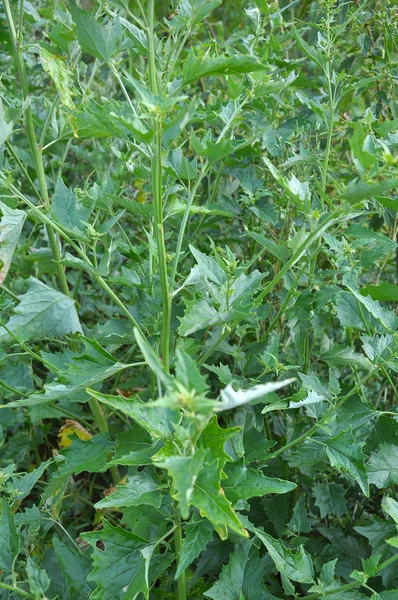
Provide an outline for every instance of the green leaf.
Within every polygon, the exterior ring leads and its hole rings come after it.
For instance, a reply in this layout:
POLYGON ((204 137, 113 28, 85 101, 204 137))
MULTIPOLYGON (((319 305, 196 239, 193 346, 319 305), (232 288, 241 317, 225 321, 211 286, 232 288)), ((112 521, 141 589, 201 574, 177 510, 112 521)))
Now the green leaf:
POLYGON ((18 556, 20 549, 20 539, 16 529, 13 514, 5 498, 0 498, 0 569, 6 572, 12 572, 14 568, 14 562, 18 556))
POLYGON ((13 496, 15 492, 14 500, 21 500, 28 496, 35 485, 39 479, 40 479, 47 468, 53 461, 50 459, 42 463, 37 468, 32 471, 26 473, 20 477, 14 477, 12 480, 13 496))
POLYGON ((180 456, 176 455, 168 457, 164 460, 156 463, 156 466, 167 470, 173 481, 172 496, 178 503, 182 518, 187 519, 189 515, 189 508, 199 472, 202 468, 206 457, 207 451, 203 449, 199 449, 191 456, 180 456))
POLYGON ((208 543, 212 538, 214 530, 213 527, 208 520, 203 519, 189 522, 184 524, 184 535, 181 552, 179 553, 178 566, 175 575, 175 579, 178 579, 179 577, 196 558, 205 550, 208 543))
POLYGON ((221 403, 216 407, 216 412, 221 412, 226 410, 230 410, 256 400, 258 401, 268 394, 291 384, 296 379, 292 378, 293 379, 288 379, 278 382, 271 382, 264 384, 257 385, 247 390, 234 390, 230 383, 225 389, 221 391, 221 403))
POLYGON ((40 60, 43 68, 49 75, 53 81, 58 92, 61 103, 74 111, 75 106, 72 98, 75 94, 72 83, 73 79, 73 75, 71 71, 67 66, 64 58, 60 56, 57 56, 47 50, 43 47, 40 47, 40 60))
POLYGON ((330 366, 337 366, 335 367, 344 366, 342 367, 351 365, 359 368, 368 369, 370 368, 370 362, 366 357, 358 353, 346 346, 335 345, 326 352, 321 355, 320 359, 326 362, 330 366))
POLYGON ((26 571, 28 579, 30 591, 36 598, 40 599, 44 597, 46 591, 49 587, 51 582, 47 574, 44 570, 40 569, 33 559, 29 556, 27 556, 26 571))
POLYGON ((344 496, 346 492, 345 488, 340 484, 328 482, 327 483, 319 484, 313 487, 313 491, 315 498, 315 505, 319 508, 322 519, 329 514, 340 516, 347 514, 347 505, 344 496))
MULTIPOLYGON (((15 310, 15 315, 7 322, 7 328, 19 339, 23 342, 41 340, 46 337, 52 340, 66 334, 82 332, 76 309, 74 300, 40 282, 32 277, 28 280, 29 288, 25 294, 19 297, 20 303, 15 310)), ((14 341, 13 337, 6 331, 4 327, 0 327, 0 345, 8 345, 14 341)))
POLYGON ((288 549, 278 540, 276 540, 269 535, 256 528, 254 532, 266 547, 278 571, 290 580, 302 583, 309 584, 314 582, 314 571, 311 556, 307 554, 302 546, 295 552, 288 549))
POLYGON ((344 284, 356 298, 358 302, 364 306, 374 318, 378 320, 388 331, 394 331, 398 326, 398 319, 393 312, 381 307, 379 303, 371 298, 372 297, 362 295, 359 288, 358 288, 354 279, 350 273, 349 275, 344 277, 343 282, 344 284))
POLYGON ((71 548, 63 544, 59 539, 54 537, 53 540, 53 546, 57 560, 64 578, 69 586, 72 593, 76 600, 83 598, 89 598, 93 588, 88 582, 87 579, 91 569, 91 562, 89 558, 77 552, 71 548))
POLYGON ((161 488, 153 479, 150 475, 144 471, 139 472, 135 475, 129 475, 126 484, 118 485, 116 491, 107 496, 95 504, 95 508, 100 509, 109 507, 116 508, 138 506, 143 504, 159 508, 161 503, 162 496, 161 492, 161 488))
POLYGON ((396 533, 396 524, 390 521, 387 521, 377 516, 373 515, 370 518, 368 523, 364 525, 355 526, 354 530, 369 540, 369 543, 375 555, 380 554, 388 553, 392 550, 387 543, 387 539, 395 535, 396 533))
POLYGON ((392 498, 390 497, 384 497, 382 503, 382 507, 384 512, 390 516, 391 516, 394 521, 397 525, 398 527, 398 502, 392 498))
POLYGON ((295 27, 293 27, 292 31, 298 46, 307 57, 312 61, 322 68, 326 66, 327 60, 327 56, 323 52, 318 49, 312 47, 304 40, 295 27))
POLYGON ((269 478, 259 471, 235 464, 228 464, 223 468, 227 478, 222 485, 228 499, 234 504, 241 499, 248 499, 254 497, 263 496, 267 494, 282 494, 290 492, 297 487, 295 483, 290 482, 276 478, 269 478))
POLYGON ((87 12, 78 8, 76 4, 71 4, 70 10, 73 20, 76 25, 75 33, 83 51, 88 53, 97 58, 106 62, 109 62, 115 52, 118 50, 121 39, 121 26, 116 22, 110 21, 106 26, 102 26, 100 22, 96 20, 87 12))
POLYGON ((128 592, 130 600, 134 600, 142 592, 147 598, 148 586, 147 561, 148 562, 147 550, 151 548, 144 540, 120 527, 114 527, 103 519, 103 530, 84 533, 80 536, 93 547, 93 569, 87 579, 96 583, 96 588, 90 597, 91 600, 111 600, 128 596, 123 593, 128 585, 132 589, 128 592), (101 542, 103 550, 98 546, 101 542))
POLYGON ((374 184, 366 184, 365 182, 356 180, 351 181, 347 187, 344 196, 347 201, 352 204, 355 204, 367 199, 382 196, 385 192, 398 187, 398 179, 393 179, 374 184))
POLYGON ((197 262, 199 269, 200 274, 206 277, 211 281, 217 284, 222 285, 227 282, 227 276, 224 270, 220 266, 217 261, 210 257, 204 254, 190 245, 189 247, 191 252, 195 258, 197 262))
POLYGON ((139 329, 135 328, 134 333, 137 343, 143 355, 146 362, 151 369, 159 379, 166 387, 171 387, 172 383, 172 378, 167 374, 158 358, 151 347, 146 340, 138 330, 139 329))
POLYGON ((306 500, 304 495, 301 495, 297 501, 294 507, 292 516, 290 520, 287 525, 291 531, 299 534, 302 533, 307 533, 311 531, 312 527, 312 522, 315 520, 311 520, 308 516, 306 508, 306 500))
POLYGON ((336 468, 350 479, 357 482, 364 494, 367 496, 369 495, 369 489, 367 471, 364 464, 366 456, 362 451, 362 447, 364 446, 364 442, 359 443, 355 442, 352 434, 352 430, 347 430, 341 432, 334 437, 327 440, 326 450, 331 466, 336 468))
POLYGON ((264 585, 261 561, 258 556, 258 552, 254 546, 250 541, 246 541, 236 546, 234 551, 230 558, 229 563, 223 567, 220 577, 210 589, 204 593, 204 597, 216 600, 277 600, 268 591, 264 585))
MULTIPOLYGON (((41 392, 32 394, 26 400, 20 400, 7 404, 8 407, 37 406, 50 403, 65 398, 72 400, 84 401, 89 398, 85 391, 86 387, 95 385, 127 369, 129 365, 118 362, 95 341, 81 336, 86 349, 80 354, 65 353, 66 359, 62 365, 55 365, 55 372, 57 377, 52 383, 46 384, 41 392)), ((49 363, 57 361, 56 356, 48 353, 42 353, 43 358, 49 363)))
POLYGON ((387 443, 382 443, 378 452, 372 453, 369 461, 367 465, 367 470, 369 478, 369 483, 376 485, 377 488, 381 489, 386 488, 389 486, 398 484, 398 445, 394 445, 387 443))
POLYGON ((191 19, 192 25, 195 25, 207 18, 213 10, 222 4, 223 0, 189 0, 189 4, 184 2, 184 9, 190 8, 189 15, 191 19))
POLYGON ((64 228, 77 234, 84 230, 84 222, 87 222, 92 209, 83 207, 82 205, 78 203, 74 192, 66 187, 61 178, 58 177, 54 196, 51 205, 51 212, 55 221, 64 228))
POLYGON ((178 348, 176 352, 176 373, 175 377, 178 384, 182 385, 184 389, 197 394, 205 394, 208 390, 207 378, 201 374, 196 362, 185 352, 178 348))
POLYGON ((0 222, 0 284, 4 283, 11 264, 13 255, 16 249, 18 242, 26 217, 26 213, 22 211, 9 208, 6 204, 0 202, 0 209, 3 215, 0 222))
POLYGON ((383 282, 378 285, 369 285, 365 286, 360 289, 361 294, 367 296, 369 295, 373 300, 377 301, 381 301, 398 302, 398 285, 387 282, 383 282))
POLYGON ((210 451, 213 457, 224 463, 232 460, 230 456, 225 451, 224 447, 226 442, 237 434, 241 429, 241 427, 223 428, 219 427, 217 416, 213 414, 213 417, 204 429, 200 438, 200 443, 203 443, 210 451))
POLYGON ((258 243, 265 248, 267 252, 274 256, 283 262, 285 262, 290 259, 292 253, 290 249, 286 248, 280 244, 276 243, 274 240, 267 238, 263 235, 257 232, 247 231, 247 235, 258 243))
POLYGON ((7 140, 11 134, 13 129, 13 125, 12 121, 6 123, 4 110, 2 101, 0 98, 0 147, 4 146, 3 145, 7 140))
POLYGON ((155 438, 167 439, 173 434, 173 423, 177 423, 178 418, 175 411, 165 408, 152 405, 148 407, 143 403, 134 398, 126 399, 120 396, 115 396, 102 394, 91 389, 87 389, 87 393, 101 402, 129 416, 134 420, 155 438))
POLYGON ((254 57, 243 55, 227 56, 215 58, 203 57, 205 58, 199 58, 191 51, 184 63, 182 75, 183 80, 181 88, 193 82, 208 76, 222 75, 226 75, 255 72, 264 70, 266 67, 254 57))
POLYGON ((56 461, 59 465, 58 473, 65 477, 74 474, 78 474, 85 471, 90 472, 101 472, 106 470, 107 466, 107 458, 108 454, 113 447, 113 443, 109 439, 107 434, 99 433, 87 441, 83 441, 75 435, 73 435, 72 444, 57 454, 56 461))
POLYGON ((199 509, 201 515, 205 517, 212 523, 222 539, 227 538, 226 527, 247 538, 247 532, 243 527, 221 487, 220 481, 222 473, 217 459, 209 464, 205 464, 200 472, 199 472, 191 499, 191 503, 199 509))

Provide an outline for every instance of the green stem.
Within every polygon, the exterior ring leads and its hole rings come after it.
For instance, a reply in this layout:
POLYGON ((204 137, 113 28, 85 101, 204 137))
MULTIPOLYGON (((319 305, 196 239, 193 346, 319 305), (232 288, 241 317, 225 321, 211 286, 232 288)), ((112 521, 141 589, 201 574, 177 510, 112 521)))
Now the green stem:
POLYGON ((332 589, 324 592, 312 594, 307 595, 301 598, 301 600, 315 600, 319 599, 339 593, 345 592, 360 586, 361 584, 358 582, 354 582, 337 588, 332 589))
POLYGON ((21 596, 35 600, 35 596, 17 587, 6 584, 2 582, 0 582, 0 588, 1 588, 14 593, 21 596))
MULTIPOLYGON (((22 53, 21 42, 18 38, 15 27, 9 0, 4 0, 4 5, 7 21, 12 43, 14 57, 22 88, 22 93, 23 99, 27 106, 25 110, 25 115, 28 140, 35 166, 36 173, 39 184, 40 194, 47 209, 49 209, 50 204, 41 152, 38 145, 34 128, 33 117, 29 102, 29 90, 25 66, 22 53)), ((52 228, 47 228, 47 234, 56 265, 61 290, 65 295, 69 295, 69 290, 63 265, 60 263, 61 257, 59 242, 52 228)))
POLYGON ((344 396, 329 410, 316 423, 300 436, 299 436, 278 450, 271 454, 267 460, 275 458, 309 438, 317 431, 318 427, 324 424, 335 413, 337 408, 341 406, 347 399, 357 392, 360 388, 374 373, 378 369, 373 369, 349 392, 344 396))
POLYGON ((328 216, 314 231, 310 233, 306 239, 278 273, 276 275, 266 286, 258 296, 255 301, 256 306, 267 295, 268 295, 291 268, 304 255, 307 250, 322 234, 328 228, 340 218, 344 211, 342 209, 338 209, 330 214, 328 216))
POLYGON ((12 386, 11 386, 4 381, 0 379, 0 387, 1 387, 16 395, 25 397, 26 398, 29 396, 16 388, 12 386))
MULTIPOLYGON (((162 123, 160 114, 155 114, 154 119, 155 140, 154 143, 154 154, 152 164, 152 178, 154 213, 154 225, 157 248, 162 301, 161 355, 164 368, 168 371, 170 362, 171 313, 171 296, 169 290, 169 285, 167 271, 167 264, 164 231, 162 192, 163 183, 162 180, 162 123)), ((150 86, 152 94, 158 95, 158 84, 155 59, 154 40, 154 0, 149 0, 148 25, 148 50, 149 66, 150 86)))
MULTIPOLYGON (((176 528, 175 529, 174 536, 175 550, 178 564, 182 549, 182 528, 181 519, 178 507, 176 503, 174 505, 174 519, 176 528)), ((186 584, 185 571, 180 574, 177 580, 177 600, 186 600, 186 584)))
POLYGON ((74 241, 69 236, 63 229, 56 224, 36 206, 12 184, 7 184, 8 189, 13 192, 16 196, 31 208, 31 209, 44 224, 59 234, 76 252, 85 263, 88 271, 95 279, 102 289, 108 294, 130 322, 138 329, 142 336, 146 339, 146 337, 142 331, 138 323, 125 305, 116 294, 109 286, 103 278, 95 270, 94 266, 88 257, 74 241))
POLYGON ((326 79, 327 79, 328 90, 329 110, 327 126, 327 138, 325 154, 322 176, 322 188, 325 192, 327 179, 331 148, 331 145, 333 133, 335 110, 335 101, 332 89, 331 74, 331 62, 330 58, 331 50, 330 27, 330 9, 328 9, 327 28, 327 45, 328 61, 325 70, 326 79))
MULTIPOLYGON (((319 593, 311 594, 305 596, 300 600, 317 600, 326 597, 339 594, 364 585, 362 582, 356 581, 346 585, 323 592, 319 593)), ((382 571, 385 568, 389 566, 397 560, 398 560, 398 554, 396 554, 391 557, 382 563, 376 568, 375 575, 382 571)))

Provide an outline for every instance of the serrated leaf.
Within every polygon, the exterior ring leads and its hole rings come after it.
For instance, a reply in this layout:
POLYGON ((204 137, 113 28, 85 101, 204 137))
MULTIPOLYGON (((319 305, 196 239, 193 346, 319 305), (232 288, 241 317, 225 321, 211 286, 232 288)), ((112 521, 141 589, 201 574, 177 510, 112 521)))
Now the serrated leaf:
MULTIPOLYGON (((84 401, 88 399, 88 395, 84 392, 87 386, 93 386, 127 369, 129 365, 118 362, 95 341, 81 336, 86 349, 80 354, 67 353, 63 364, 57 364, 55 371, 58 377, 52 383, 46 384, 41 392, 31 394, 27 399, 15 401, 6 405, 9 407, 15 407, 44 405, 65 398, 72 400, 84 401)), ((44 353, 47 363, 58 360, 55 355, 44 353)))
POLYGON ((358 302, 364 306, 374 318, 378 320, 388 331, 394 331, 398 326, 398 317, 395 316, 393 312, 383 307, 381 307, 378 301, 374 300, 369 296, 365 296, 361 294, 352 275, 347 275, 343 280, 344 284, 356 298, 358 302))
POLYGON ((266 68, 257 58, 245 55, 223 56, 225 57, 211 58, 207 57, 199 58, 191 51, 184 63, 182 76, 183 80, 182 87, 183 87, 193 82, 208 76, 248 73, 265 70, 266 68))
POLYGON ((51 204, 51 212, 54 219, 61 226, 69 231, 73 231, 76 233, 84 231, 84 222, 87 222, 92 208, 86 208, 78 202, 74 192, 66 187, 62 179, 58 177, 54 195, 51 204))
POLYGON ((392 518, 397 525, 398 527, 398 502, 392 498, 390 497, 384 497, 382 503, 382 507, 385 513, 392 517, 392 518))
POLYGON ((385 192, 398 187, 398 179, 393 179, 370 185, 362 181, 355 180, 350 182, 346 189, 344 196, 347 201, 353 204, 360 202, 367 199, 382 196, 385 192))
POLYGON ((152 405, 150 408, 136 399, 126 399, 120 396, 115 396, 102 394, 91 389, 87 389, 87 393, 101 402, 127 415, 137 422, 142 427, 147 431, 155 438, 159 438, 166 439, 172 436, 173 428, 173 423, 177 423, 178 418, 175 412, 169 409, 152 405))
POLYGON ((20 546, 20 539, 15 524, 13 514, 5 498, 1 498, 0 501, 0 569, 9 573, 13 572, 14 566, 14 562, 19 554, 20 546))
POLYGON ((369 478, 369 483, 373 484, 380 489, 382 489, 392 485, 398 484, 398 445, 394 445, 387 443, 382 443, 380 447, 379 451, 372 454, 367 465, 367 470, 369 478))
POLYGON ((232 460, 229 454, 226 453, 224 447, 226 442, 237 434, 241 429, 240 427, 224 428, 219 427, 217 416, 213 414, 213 417, 204 429, 201 435, 200 440, 210 451, 213 457, 224 463, 232 460))
POLYGON ((273 538, 269 535, 256 528, 254 532, 266 547, 278 571, 290 580, 302 583, 310 584, 314 582, 314 571, 311 556, 305 552, 303 546, 300 546, 298 550, 294 552, 286 548, 280 541, 273 538))
POLYGON ((38 566, 34 560, 29 556, 27 556, 26 571, 28 579, 30 591, 34 596, 36 598, 40 599, 44 597, 46 591, 50 585, 51 582, 46 572, 38 566))
POLYGON ((57 461, 59 464, 59 469, 58 473, 64 476, 81 473, 85 471, 90 472, 104 472, 107 468, 107 459, 108 453, 113 449, 113 444, 105 433, 100 433, 85 441, 80 440, 77 436, 73 436, 72 444, 60 452, 59 452, 57 461))
POLYGON ((57 56, 47 50, 43 47, 40 47, 40 60, 43 68, 49 75, 53 81, 58 92, 61 103, 74 111, 75 106, 73 100, 74 93, 72 84, 73 76, 71 71, 67 66, 64 58, 60 56, 57 56))
POLYGON ((248 499, 254 497, 261 497, 267 494, 282 494, 290 492, 297 487, 295 483, 276 478, 271 478, 264 475, 261 471, 257 471, 234 463, 235 464, 228 464, 222 468, 226 475, 227 479, 223 480, 222 485, 227 498, 234 504, 241 499, 248 499))
POLYGON ((161 488, 147 472, 137 472, 137 475, 129 475, 126 483, 122 485, 118 485, 116 490, 95 504, 95 508, 100 509, 109 507, 116 508, 138 506, 143 504, 159 508, 161 503, 162 496, 161 492, 161 488))
POLYGON ((172 496, 178 503, 182 518, 187 519, 189 515, 189 508, 194 490, 195 484, 198 478, 199 472, 202 468, 208 451, 199 448, 192 456, 180 456, 176 455, 168 457, 164 460, 156 463, 156 466, 167 470, 173 481, 172 496))
POLYGON ((199 269, 199 273, 215 283, 221 285, 225 284, 227 280, 227 276, 225 272, 219 265, 216 260, 211 257, 204 254, 195 248, 191 244, 189 247, 191 252, 195 258, 197 262, 199 269))
POLYGON ((62 543, 58 538, 53 537, 53 546, 57 560, 63 576, 70 587, 71 591, 76 595, 77 600, 81 598, 88 598, 92 591, 92 586, 88 583, 87 578, 90 572, 92 564, 89 558, 67 546, 62 543))
POLYGON ((26 216, 25 212, 18 210, 9 208, 6 204, 0 202, 0 209, 3 215, 0 221, 0 285, 4 282, 11 264, 13 255, 17 246, 26 216))
POLYGON ((75 31, 79 42, 84 52, 86 52, 99 59, 108 62, 117 50, 121 40, 121 29, 119 23, 111 21, 105 26, 95 19, 87 12, 81 9, 76 5, 72 3, 70 10, 73 20, 76 25, 75 31))
POLYGON ((210 589, 204 593, 204 597, 216 600, 276 600, 274 596, 270 594, 264 585, 263 578, 261 561, 258 556, 258 552, 251 542, 247 541, 235 546, 235 549, 229 560, 228 564, 223 567, 220 577, 210 589))
POLYGON ((362 452, 363 442, 359 443, 355 442, 351 430, 347 430, 341 432, 336 436, 327 440, 326 452, 332 466, 336 468, 351 479, 357 482, 365 495, 369 496, 369 489, 367 471, 364 462, 367 456, 362 452))
POLYGON ((304 40, 295 27, 293 27, 292 30, 296 41, 299 47, 306 55, 309 58, 315 63, 322 68, 326 66, 327 60, 327 56, 322 51, 311 46, 304 40))
POLYGON ((0 98, 0 148, 5 143, 11 134, 13 129, 13 125, 12 121, 8 122, 5 119, 5 115, 2 101, 0 98))
MULTIPOLYGON (((20 303, 15 309, 15 314, 6 324, 8 329, 19 339, 25 342, 40 340, 47 337, 52 340, 66 334, 82 332, 74 300, 51 288, 32 277, 28 280, 29 288, 25 294, 19 297, 20 303)), ((0 326, 0 345, 5 345, 14 342, 13 338, 4 328, 0 326)))
POLYGON ((222 4, 223 0, 189 0, 189 5, 191 9, 190 17, 194 26, 205 19, 210 15, 213 10, 222 4))
POLYGON ((203 519, 196 521, 192 521, 184 524, 184 534, 181 551, 179 555, 178 566, 175 575, 175 579, 178 579, 179 577, 196 558, 205 550, 208 543, 213 537, 214 528, 208 520, 203 519))
POLYGON ((242 536, 247 537, 247 533, 232 508, 231 504, 225 495, 220 484, 221 474, 221 470, 217 460, 205 465, 199 473, 196 481, 194 491, 191 498, 191 504, 195 506, 199 509, 201 515, 207 518, 214 526, 222 539, 226 538, 226 528, 229 528, 242 536))
POLYGON ((314 486, 313 491, 315 498, 315 505, 320 509, 321 518, 323 518, 329 514, 334 514, 338 516, 341 516, 347 513, 347 505, 344 496, 346 492, 345 488, 340 484, 330 482, 325 483, 314 486))
POLYGON ((125 588, 130 587, 129 599, 133 600, 141 593, 147 596, 148 588, 147 564, 148 559, 145 550, 152 547, 141 538, 119 527, 114 527, 103 519, 103 529, 99 531, 87 532, 82 534, 82 538, 89 543, 93 550, 93 569, 87 579, 96 583, 96 588, 90 596, 91 600, 112 600, 116 598, 126 597, 124 594, 125 588), (104 545, 102 550, 99 546, 100 541, 104 545))

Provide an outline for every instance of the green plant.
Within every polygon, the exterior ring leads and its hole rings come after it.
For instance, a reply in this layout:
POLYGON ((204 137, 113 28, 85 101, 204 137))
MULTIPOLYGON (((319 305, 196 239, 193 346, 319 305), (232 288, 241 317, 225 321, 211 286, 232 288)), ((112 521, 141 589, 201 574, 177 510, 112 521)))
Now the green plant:
POLYGON ((398 507, 394 485, 398 484, 397 357, 397 107, 394 93, 397 74, 396 7, 389 1, 234 2, 218 0, 72 2, 3 0, 0 126, 1 158, 0 287, 0 598, 98 600, 148 598, 266 600, 291 598, 345 600, 390 600, 398 595, 398 507))

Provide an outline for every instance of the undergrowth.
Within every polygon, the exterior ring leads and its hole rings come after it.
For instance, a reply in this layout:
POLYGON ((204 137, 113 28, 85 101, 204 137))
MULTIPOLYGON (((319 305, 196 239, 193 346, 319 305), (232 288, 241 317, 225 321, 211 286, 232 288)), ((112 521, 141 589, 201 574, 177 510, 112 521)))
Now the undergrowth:
POLYGON ((397 304, 398 120, 396 95, 398 9, 393 0, 234 0, 128 1, 3 0, 1 11, 0 154, 0 599, 119 600, 149 599, 280 600, 287 599, 398 600, 398 519, 397 304))

